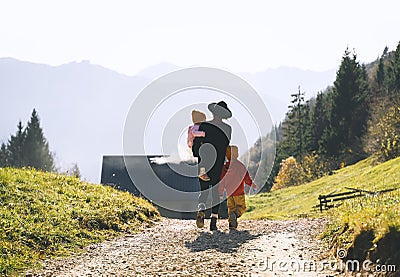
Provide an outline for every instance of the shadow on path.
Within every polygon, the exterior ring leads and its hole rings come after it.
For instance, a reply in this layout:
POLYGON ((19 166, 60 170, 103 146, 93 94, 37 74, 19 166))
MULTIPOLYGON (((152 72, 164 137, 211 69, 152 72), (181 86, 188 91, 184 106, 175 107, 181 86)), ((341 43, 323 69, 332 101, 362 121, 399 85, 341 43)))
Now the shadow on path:
POLYGON ((185 246, 190 249, 191 252, 197 252, 204 251, 210 249, 214 249, 217 251, 225 253, 235 253, 241 245, 260 236, 262 234, 253 235, 247 230, 240 231, 231 231, 227 233, 219 231, 212 232, 203 232, 193 241, 189 241, 185 242, 185 246))

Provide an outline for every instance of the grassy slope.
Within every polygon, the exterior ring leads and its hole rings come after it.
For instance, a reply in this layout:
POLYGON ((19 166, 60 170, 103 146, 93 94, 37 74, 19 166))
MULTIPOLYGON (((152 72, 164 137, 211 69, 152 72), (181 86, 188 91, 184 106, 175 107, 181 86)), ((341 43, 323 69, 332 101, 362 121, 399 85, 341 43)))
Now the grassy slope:
POLYGON ((130 193, 118 191, 107 186, 86 183, 72 177, 24 169, 0 168, 0 274, 17 272, 24 269, 38 266, 38 261, 48 256, 61 256, 78 251, 86 245, 114 237, 126 232, 135 232, 139 230, 143 223, 159 219, 159 212, 145 200, 134 197, 130 193))
POLYGON ((253 219, 261 219, 265 218, 274 219, 279 219, 296 218, 300 216, 310 216, 317 217, 326 215, 325 213, 313 212, 311 207, 319 203, 318 196, 322 194, 327 194, 333 192, 343 192, 348 191, 344 187, 358 188, 375 191, 393 187, 400 187, 400 157, 378 165, 373 157, 360 161, 360 162, 337 171, 333 175, 324 177, 309 183, 295 187, 288 188, 268 193, 259 194, 253 197, 249 197, 247 203, 248 209, 242 218, 253 219))
POLYGON ((248 199, 249 212, 243 218, 253 219, 268 218, 295 218, 299 216, 310 216, 315 217, 328 216, 329 220, 328 227, 322 236, 333 250, 333 254, 336 254, 336 249, 346 249, 348 254, 347 258, 362 261, 368 258, 373 261, 379 260, 381 264, 393 264, 400 268, 400 189, 376 196, 364 197, 346 200, 342 206, 323 213, 311 211, 313 205, 318 204, 318 195, 334 192, 345 191, 344 187, 360 188, 371 191, 381 190, 388 188, 400 188, 400 157, 378 165, 373 158, 369 158, 354 165, 341 169, 331 176, 327 176, 307 184, 296 187, 289 188, 269 193, 264 193, 248 199))
POLYGON ((363 261, 368 258, 373 261, 377 261, 379 258, 381 264, 385 264, 396 265, 400 270, 400 190, 391 192, 372 197, 364 197, 346 201, 340 208, 329 211, 329 223, 327 228, 322 236, 333 250, 334 255, 337 249, 343 249, 347 250, 348 258, 363 261))

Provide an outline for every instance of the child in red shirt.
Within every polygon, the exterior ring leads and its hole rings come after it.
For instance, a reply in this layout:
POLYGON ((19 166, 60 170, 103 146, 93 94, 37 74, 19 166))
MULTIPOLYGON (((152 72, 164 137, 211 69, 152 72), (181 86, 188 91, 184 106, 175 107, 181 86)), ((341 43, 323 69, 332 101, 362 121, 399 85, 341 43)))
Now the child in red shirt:
POLYGON ((226 190, 228 198, 227 201, 229 218, 228 219, 229 225, 229 229, 236 229, 238 225, 237 220, 246 210, 245 200, 244 185, 246 184, 250 186, 255 189, 257 186, 253 181, 250 176, 244 164, 238 160, 238 147, 234 145, 227 147, 226 156, 228 160, 225 164, 223 168, 221 176, 221 180, 219 184, 219 194, 222 199, 224 190, 226 190))

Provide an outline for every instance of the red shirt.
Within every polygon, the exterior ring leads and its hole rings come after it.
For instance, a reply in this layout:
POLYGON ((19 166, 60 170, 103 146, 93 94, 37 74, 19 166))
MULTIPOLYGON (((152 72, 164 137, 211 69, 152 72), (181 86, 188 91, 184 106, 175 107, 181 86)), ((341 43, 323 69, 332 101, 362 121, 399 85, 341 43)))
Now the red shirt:
POLYGON ((243 163, 236 159, 233 160, 226 162, 222 170, 221 179, 219 186, 219 195, 223 195, 224 190, 226 190, 228 196, 238 196, 244 194, 244 183, 256 189, 256 186, 243 163))

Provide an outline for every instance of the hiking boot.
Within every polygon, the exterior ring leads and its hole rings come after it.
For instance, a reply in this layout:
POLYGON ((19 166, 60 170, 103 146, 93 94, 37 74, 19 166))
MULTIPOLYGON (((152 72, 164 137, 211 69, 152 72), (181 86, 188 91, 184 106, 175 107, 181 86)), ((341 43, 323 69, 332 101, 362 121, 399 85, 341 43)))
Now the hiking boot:
POLYGON ((210 229, 212 231, 218 230, 217 229, 217 225, 216 227, 217 219, 218 218, 212 217, 211 216, 210 229))
POLYGON ((234 211, 229 214, 229 229, 236 229, 238 225, 237 219, 237 215, 234 211))
POLYGON ((200 168, 200 172, 198 177, 202 180, 205 181, 210 181, 210 179, 208 175, 206 173, 205 168, 200 168))
POLYGON ((204 227, 204 223, 205 213, 202 211, 198 211, 197 214, 196 220, 196 224, 198 228, 202 228, 204 227))

